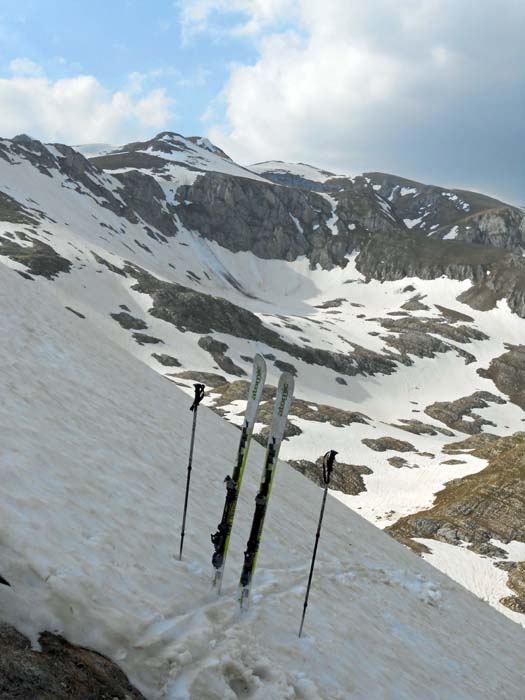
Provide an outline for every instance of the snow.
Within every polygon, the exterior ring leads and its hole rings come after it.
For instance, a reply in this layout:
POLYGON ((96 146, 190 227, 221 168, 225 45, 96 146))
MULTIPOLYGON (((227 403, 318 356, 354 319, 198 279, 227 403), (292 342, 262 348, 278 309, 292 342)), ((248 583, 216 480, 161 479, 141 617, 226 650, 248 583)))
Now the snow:
POLYGON ((323 183, 330 179, 337 177, 347 177, 344 175, 338 175, 304 163, 287 163, 280 161, 267 161, 253 164, 248 166, 251 171, 258 174, 263 175, 267 174, 294 175, 311 181, 323 183))
POLYGON ((0 562, 11 587, 0 590, 0 615, 35 638, 39 630, 51 629, 114 658, 150 700, 218 700, 243 697, 276 700, 287 698, 368 700, 379 696, 400 700, 473 700, 519 700, 522 690, 521 662, 525 651, 525 637, 521 629, 335 500, 329 498, 303 640, 296 639, 321 495, 318 488, 282 463, 278 467, 249 611, 240 616, 236 599, 236 585, 264 450, 253 443, 241 494, 221 599, 210 592, 210 535, 219 520, 224 496, 223 476, 231 467, 239 432, 205 407, 200 409, 184 562, 176 559, 186 469, 190 397, 105 337, 94 318, 80 319, 63 308, 55 285, 42 279, 29 283, 7 267, 0 266, 1 301, 0 338, 5 371, 0 374, 0 420, 3 427, 0 562))
POLYGON ((403 219, 404 223, 407 228, 411 229, 421 224, 423 218, 421 215, 420 217, 411 219, 407 218, 403 219))
POLYGON ((337 208, 338 204, 336 199, 333 197, 324 193, 321 193, 324 198, 329 202, 332 208, 332 213, 330 217, 327 221, 327 225, 333 236, 337 236, 339 232, 336 225, 338 220, 337 212, 337 208))
MULTIPOLYGON (((100 156, 106 155, 112 151, 116 150, 118 147, 114 145, 102 143, 94 143, 88 144, 73 145, 72 148, 79 152, 87 158, 92 158, 100 156)), ((49 145, 47 145, 47 146, 49 150, 49 145)))
POLYGON ((376 199, 378 203, 381 207, 384 213, 385 212, 391 220, 395 220, 390 207, 387 201, 380 196, 376 194, 376 199))
POLYGON ((415 195, 419 192, 416 188, 397 185, 393 187, 388 198, 388 201, 392 202, 396 194, 399 194, 400 197, 411 195, 415 195))
MULTIPOLYGON (((430 311, 410 312, 414 316, 438 316, 434 303, 471 315, 475 325, 490 338, 463 346, 477 358, 469 366, 453 351, 428 359, 413 358, 412 367, 399 366, 392 375, 344 377, 348 385, 337 384, 334 370, 310 364, 261 344, 214 332, 213 337, 229 345, 228 355, 239 366, 249 372, 245 357, 256 351, 273 352, 278 360, 292 362, 298 371, 297 395, 305 400, 363 412, 369 417, 369 426, 355 424, 346 428, 292 419, 304 432, 283 444, 283 458, 317 459, 328 442, 340 451, 340 461, 371 466, 373 473, 364 477, 367 491, 355 496, 336 497, 381 528, 432 503, 434 495, 447 481, 484 469, 485 463, 468 455, 464 465, 444 465, 443 445, 465 436, 414 436, 393 426, 401 419, 416 418, 433 423, 422 411, 434 401, 454 400, 480 389, 498 393, 492 382, 476 373, 505 351, 505 343, 522 344, 525 331, 525 321, 511 313, 505 301, 489 312, 478 312, 456 300, 470 285, 469 281, 404 279, 396 282, 365 281, 356 268, 355 256, 349 257, 346 266, 332 270, 312 269, 304 256, 293 261, 263 260, 248 252, 234 253, 192 231, 185 230, 176 215, 177 235, 164 244, 151 240, 142 221, 133 224, 109 211, 102 197, 95 197, 84 188, 77 192, 57 169, 52 169, 51 179, 23 160, 16 166, 0 158, 0 187, 27 207, 46 212, 55 222, 43 221, 39 227, 1 223, 0 236, 12 234, 23 247, 31 244, 17 236, 21 232, 49 243, 74 264, 70 274, 61 275, 51 284, 40 279, 25 286, 50 288, 61 311, 66 304, 87 316, 85 323, 63 310, 69 320, 94 326, 101 348, 110 345, 129 359, 168 376, 173 370, 160 365, 152 356, 152 351, 172 353, 186 369, 221 373, 210 355, 197 345, 198 334, 181 332, 173 325, 150 315, 152 298, 131 289, 135 281, 110 272, 93 258, 92 252, 121 268, 127 259, 158 277, 229 300, 255 313, 286 340, 302 346, 309 339, 311 346, 346 354, 354 343, 379 353, 387 351, 386 332, 377 320, 398 309, 415 294, 423 294, 430 311), (413 468, 394 469, 386 460, 396 453, 376 453, 361 443, 362 438, 389 435, 412 442, 418 452, 431 452, 434 458, 408 453, 406 459, 413 468), (163 340, 164 346, 139 346, 110 316, 123 304, 148 324, 147 333, 163 340), (318 309, 326 300, 344 299, 337 308, 318 309), (283 316, 302 330, 287 329, 283 316), (187 270, 201 278, 188 279, 187 270), (411 284, 416 291, 403 291, 411 284)), ((507 402, 475 411, 497 425, 487 427, 487 431, 502 435, 523 428, 521 408, 507 402)), ((172 161, 158 179, 170 204, 180 204, 176 189, 182 181, 190 184, 202 173, 172 161)), ((120 181, 108 173, 99 173, 94 180, 118 196, 120 181)), ((236 422, 242 406, 226 406, 226 416, 236 422)), ((21 270, 25 267, 2 256, 1 267, 21 270)), ((275 385, 279 371, 270 363, 268 380, 275 385)), ((332 226, 335 213, 335 198, 332 204, 332 226)))
POLYGON ((302 226, 300 222, 295 216, 290 213, 289 212, 290 217, 294 223, 299 233, 302 235, 304 234, 304 231, 302 226))
POLYGON ((466 212, 470 211, 470 205, 459 198, 457 194, 447 191, 441 193, 442 196, 448 199, 455 204, 456 208, 462 210, 466 212))
POLYGON ((205 172, 217 172, 260 181, 265 180, 252 171, 237 164, 221 155, 215 147, 210 148, 208 144, 200 145, 176 134, 168 134, 164 140, 168 143, 174 143, 176 148, 169 152, 158 150, 153 145, 142 151, 183 167, 205 172))
POLYGON ((455 224, 445 236, 443 236, 443 240, 456 240, 459 232, 459 227, 455 224))
MULTIPOLYGON (((493 565, 492 560, 469 550, 462 546, 457 546, 430 539, 417 538, 416 541, 431 549, 431 554, 423 553, 424 558, 481 599, 488 602, 496 609, 501 611, 508 617, 525 626, 523 615, 514 612, 499 602, 502 597, 516 595, 507 585, 507 573, 493 565)), ((525 546, 523 543, 519 543, 521 552, 525 546)))

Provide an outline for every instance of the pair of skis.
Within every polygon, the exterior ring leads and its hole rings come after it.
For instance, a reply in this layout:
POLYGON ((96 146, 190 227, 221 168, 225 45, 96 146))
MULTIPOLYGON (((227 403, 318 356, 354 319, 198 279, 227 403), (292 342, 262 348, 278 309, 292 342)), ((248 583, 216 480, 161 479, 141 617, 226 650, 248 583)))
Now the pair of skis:
MULTIPOLYGON (((255 500, 255 509, 250 534, 244 556, 244 562, 240 579, 240 599, 241 608, 249 596, 252 578, 255 570, 264 523, 280 447, 293 394, 294 383, 293 376, 285 371, 281 376, 278 385, 259 490, 255 500)), ((234 471, 225 480, 227 492, 221 521, 215 534, 211 537, 215 550, 212 560, 215 571, 213 583, 220 594, 225 563, 229 545, 235 512, 258 408, 262 395, 266 374, 266 364, 263 357, 257 353, 254 359, 252 378, 234 471)))

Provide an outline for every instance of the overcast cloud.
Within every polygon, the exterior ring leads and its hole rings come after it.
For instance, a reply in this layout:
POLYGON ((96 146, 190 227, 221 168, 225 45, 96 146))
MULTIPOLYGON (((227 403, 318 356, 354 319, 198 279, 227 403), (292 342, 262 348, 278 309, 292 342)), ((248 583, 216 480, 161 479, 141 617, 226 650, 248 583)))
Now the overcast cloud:
POLYGON ((241 12, 243 19, 232 26, 231 32, 246 32, 257 45, 258 59, 250 65, 234 65, 214 111, 208 113, 209 135, 236 158, 247 162, 275 158, 313 162, 341 171, 383 170, 452 186, 479 188, 525 204, 525 2, 521 0, 368 0, 238 0, 231 2, 200 0, 185 3, 185 32, 191 32, 191 8, 198 10, 195 31, 212 30, 217 13, 241 12), (272 27, 284 14, 295 19, 283 30, 272 27))

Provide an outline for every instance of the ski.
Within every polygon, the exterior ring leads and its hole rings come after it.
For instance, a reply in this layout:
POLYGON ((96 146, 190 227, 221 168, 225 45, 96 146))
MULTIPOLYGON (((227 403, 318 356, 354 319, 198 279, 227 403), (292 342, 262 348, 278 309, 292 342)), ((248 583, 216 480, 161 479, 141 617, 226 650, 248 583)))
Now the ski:
POLYGON ((257 412, 261 398, 266 376, 266 364, 264 358, 258 353, 254 358, 252 376, 247 403, 235 465, 232 475, 227 475, 225 479, 226 489, 226 497, 221 521, 218 526, 217 532, 210 537, 215 549, 212 559, 212 564, 215 570, 213 584, 220 594, 224 569, 237 502, 246 463, 257 412))
POLYGON ((242 609, 244 604, 249 597, 251 584, 256 566, 260 543, 274 475, 277 464, 279 451, 283 437, 289 410, 292 401, 294 384, 293 376, 289 372, 285 372, 281 375, 277 389, 273 414, 270 428, 264 465, 258 493, 255 499, 255 509, 250 534, 244 556, 244 562, 239 584, 240 588, 239 601, 242 609))

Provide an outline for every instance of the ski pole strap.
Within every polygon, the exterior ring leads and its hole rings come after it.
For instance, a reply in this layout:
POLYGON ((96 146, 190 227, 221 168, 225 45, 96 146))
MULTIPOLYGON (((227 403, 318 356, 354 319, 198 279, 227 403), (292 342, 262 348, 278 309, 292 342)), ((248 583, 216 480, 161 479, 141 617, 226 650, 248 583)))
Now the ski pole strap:
POLYGON ((194 396, 194 400, 190 408, 190 411, 195 411, 202 400, 204 396, 205 384, 195 383, 194 388, 195 395, 194 396))
POLYGON ((323 481, 325 485, 329 485, 333 469, 335 458, 338 453, 334 450, 330 450, 324 455, 322 463, 323 469, 323 481))

